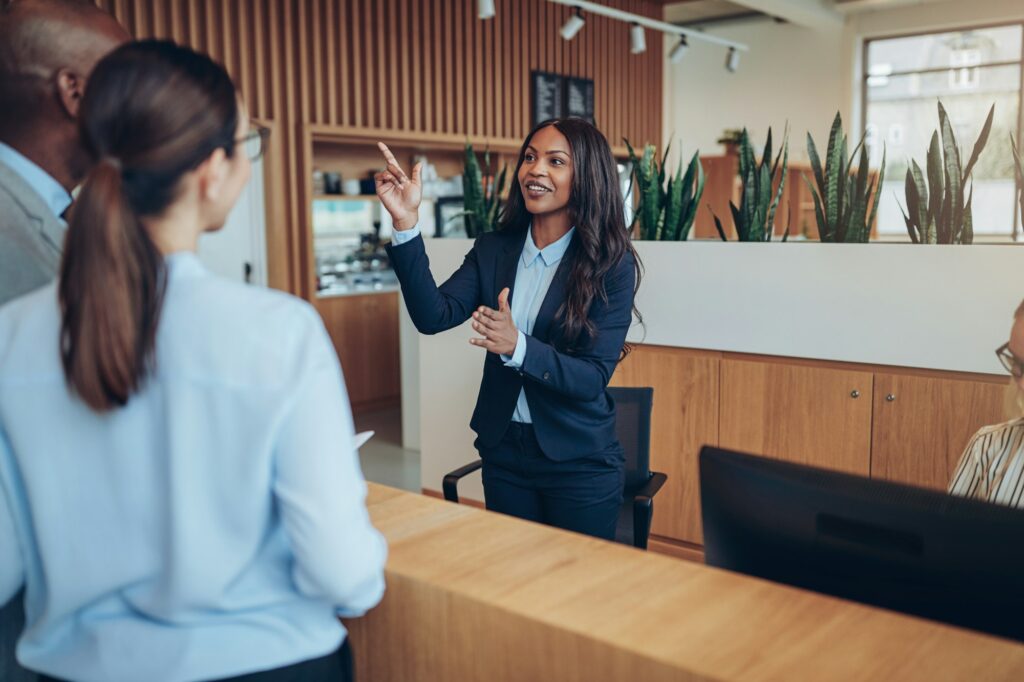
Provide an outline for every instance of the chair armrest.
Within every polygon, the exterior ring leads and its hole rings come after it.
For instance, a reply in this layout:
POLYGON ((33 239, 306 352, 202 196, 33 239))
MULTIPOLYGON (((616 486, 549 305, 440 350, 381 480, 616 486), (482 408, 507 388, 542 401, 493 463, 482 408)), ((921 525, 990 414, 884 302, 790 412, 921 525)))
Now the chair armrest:
POLYGON ((482 460, 478 460, 461 467, 445 475, 443 479, 443 490, 444 498, 448 501, 458 503, 457 484, 459 480, 482 467, 482 460))
POLYGON ((651 476, 647 483, 634 493, 634 499, 638 501, 642 499, 651 500, 656 494, 667 480, 667 476, 663 473, 657 472, 651 472, 651 476))

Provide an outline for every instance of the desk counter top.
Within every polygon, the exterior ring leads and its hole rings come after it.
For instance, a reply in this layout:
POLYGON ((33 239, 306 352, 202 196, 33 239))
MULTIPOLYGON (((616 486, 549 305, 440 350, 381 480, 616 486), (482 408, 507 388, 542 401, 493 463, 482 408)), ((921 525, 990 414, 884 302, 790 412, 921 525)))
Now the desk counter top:
POLYGON ((367 501, 373 521, 389 540, 388 592, 379 608, 350 625, 361 679, 384 680, 818 680, 1024 680, 1024 645, 574 534, 373 484, 367 501))

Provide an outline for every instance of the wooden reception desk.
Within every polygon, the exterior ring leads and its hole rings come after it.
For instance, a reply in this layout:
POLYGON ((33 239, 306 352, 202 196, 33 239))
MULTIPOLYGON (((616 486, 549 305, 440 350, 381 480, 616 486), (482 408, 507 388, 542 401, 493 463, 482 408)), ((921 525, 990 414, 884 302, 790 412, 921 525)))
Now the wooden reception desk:
POLYGON ((368 505, 374 523, 388 539, 387 592, 381 604, 363 618, 348 622, 360 680, 377 682, 506 681, 815 680, 1024 680, 1024 645, 1019 644, 618 545, 386 487, 371 484, 368 505))

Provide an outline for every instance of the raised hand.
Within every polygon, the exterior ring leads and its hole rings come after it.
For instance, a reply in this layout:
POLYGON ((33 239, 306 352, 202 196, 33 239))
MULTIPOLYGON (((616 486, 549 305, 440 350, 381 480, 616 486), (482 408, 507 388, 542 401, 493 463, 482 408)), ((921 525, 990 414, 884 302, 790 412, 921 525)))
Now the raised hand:
POLYGON ((471 344, 484 348, 490 352, 501 355, 513 355, 518 341, 518 331, 513 321, 508 301, 509 289, 505 287, 499 295, 497 311, 482 305, 473 315, 472 328, 484 338, 474 338, 470 340, 471 344))
POLYGON ((422 164, 418 163, 413 167, 411 179, 407 176, 391 151, 383 142, 378 142, 378 147, 383 154, 387 164, 387 170, 376 173, 374 177, 376 192, 383 205, 392 217, 394 228, 401 231, 413 228, 418 223, 418 211, 422 196, 422 185, 421 178, 422 164))

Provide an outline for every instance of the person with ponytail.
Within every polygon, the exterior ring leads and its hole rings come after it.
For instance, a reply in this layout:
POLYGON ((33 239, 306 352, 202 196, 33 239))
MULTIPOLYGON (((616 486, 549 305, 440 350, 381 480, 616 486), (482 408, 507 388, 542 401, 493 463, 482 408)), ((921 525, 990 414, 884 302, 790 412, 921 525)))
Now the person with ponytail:
POLYGON ((624 454, 615 434, 615 406, 606 389, 619 361, 628 350, 625 340, 635 312, 634 300, 640 279, 640 264, 629 237, 615 159, 603 134, 585 120, 570 118, 543 122, 530 132, 522 146, 499 231, 479 236, 461 267, 439 288, 434 282, 417 224, 421 193, 420 166, 408 177, 386 145, 380 144, 388 169, 376 175, 377 194, 394 221, 395 234, 389 251, 411 318, 420 332, 433 335, 471 321, 479 337, 470 342, 487 352, 480 391, 471 423, 481 457, 485 501, 488 509, 603 538, 613 539, 624 485, 624 454))
POLYGON ((223 280, 205 271, 196 254, 200 234, 222 227, 262 150, 266 132, 251 129, 227 72, 210 58, 169 42, 151 40, 123 45, 98 63, 81 104, 81 132, 95 165, 85 179, 71 216, 58 282, 0 307, 0 605, 25 585, 26 628, 16 648, 20 664, 52 680, 177 681, 220 679, 315 680, 351 677, 346 632, 337 615, 360 615, 382 598, 386 544, 369 522, 348 399, 335 351, 313 307, 293 296, 223 280))

